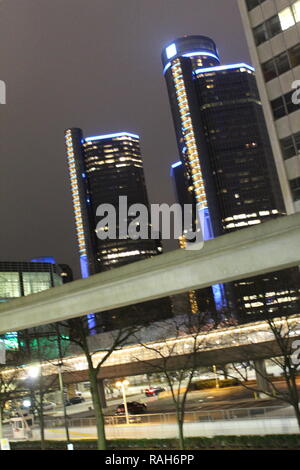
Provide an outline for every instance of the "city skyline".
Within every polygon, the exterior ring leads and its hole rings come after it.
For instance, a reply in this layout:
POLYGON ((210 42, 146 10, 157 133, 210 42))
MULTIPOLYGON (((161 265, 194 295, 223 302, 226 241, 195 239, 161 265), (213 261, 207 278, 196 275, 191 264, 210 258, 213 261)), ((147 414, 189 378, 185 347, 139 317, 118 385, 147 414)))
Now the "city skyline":
MULTIPOLYGON (((177 159, 176 144, 160 63, 160 51, 167 42, 183 34, 197 34, 208 33, 218 41, 225 62, 248 61, 249 57, 235 0, 233 0, 234 15, 230 16, 236 27, 234 34, 228 24, 221 28, 221 21, 214 15, 216 2, 205 11, 205 21, 201 15, 203 9, 194 1, 189 2, 192 15, 176 2, 171 10, 157 1, 162 18, 153 23, 153 27, 145 28, 140 22, 143 11, 149 9, 144 3, 138 12, 131 2, 127 14, 134 12, 138 28, 135 34, 129 33, 126 27, 126 18, 119 24, 119 35, 126 32, 128 52, 119 69, 112 63, 111 54, 102 47, 101 54, 109 69, 121 74, 125 88, 114 95, 95 65, 96 80, 89 72, 84 84, 74 83, 69 72, 77 68, 81 57, 96 57, 92 53, 95 43, 86 50, 81 43, 73 49, 66 46, 65 62, 59 61, 58 76, 46 66, 46 61, 37 62, 40 52, 36 39, 42 33, 38 30, 33 38, 29 32, 20 33, 23 41, 31 49, 29 60, 31 68, 21 60, 18 78, 25 86, 25 93, 20 97, 16 81, 10 74, 15 73, 11 58, 4 54, 4 71, 1 78, 7 82, 8 102, 1 109, 2 117, 1 154, 15 155, 9 159, 1 178, 2 200, 8 201, 0 207, 4 229, 1 234, 6 258, 27 260, 34 256, 54 255, 57 260, 70 264, 77 278, 79 274, 73 225, 71 201, 68 192, 68 176, 64 157, 62 131, 71 124, 82 127, 87 134, 112 132, 124 129, 141 135, 142 149, 144 156, 146 182, 151 202, 174 202, 175 198, 169 178, 169 164, 177 159), (7 174, 14 174, 16 190, 8 199, 7 174), (27 127, 25 116, 30 114, 33 119, 33 128, 27 127), (16 243, 18 231, 22 226, 22 243, 16 243), (41 189, 45 192, 42 198, 36 196, 41 189), (105 118, 101 114, 101 104, 104 104, 105 118), (154 131, 156 137, 154 146, 151 137, 154 131), (45 93, 48 85, 54 93, 45 93), (15 131, 20 139, 12 138, 15 131), (60 109, 57 105, 63 102, 64 106, 60 109), (192 17, 198 14, 198 22, 192 17), (36 102, 42 98, 42 106, 36 102), (234 40, 238 33, 239 41, 234 40)), ((112 49, 112 56, 119 51, 124 57, 124 46, 117 40, 112 49)), ((105 9, 106 19, 114 20, 115 7, 105 9)), ((17 29, 22 32, 32 19, 24 12, 24 23, 17 29)), ((97 6, 94 2, 85 9, 86 14, 97 12, 97 6)), ((37 15, 46 13, 36 8, 32 12, 33 4, 27 1, 28 10, 37 15)), ((53 45, 42 52, 51 62, 53 45)), ((65 28, 71 35, 75 33, 73 24, 67 22, 65 28)), ((5 2, 1 6, 5 17, 10 11, 5 2)), ((92 33, 92 38, 99 44, 99 33, 92 33)), ((73 14, 77 12, 78 4, 72 2, 73 14)), ((66 21, 66 10, 61 9, 61 17, 66 21)), ((20 51, 14 50, 11 55, 16 59, 20 51)), ((51 28, 45 23, 46 32, 51 34, 51 28)), ((4 27, 1 34, 10 34, 4 27)), ((175 244, 165 245, 169 248, 176 248, 175 244)))
POLYGON ((300 0, 125 0, 0 0, 0 152, 2 165, 0 175, 0 360, 0 450, 99 450, 100 463, 133 465, 183 463, 199 465, 203 450, 229 450, 229 459, 235 450, 299 449, 300 415, 300 71, 300 0))

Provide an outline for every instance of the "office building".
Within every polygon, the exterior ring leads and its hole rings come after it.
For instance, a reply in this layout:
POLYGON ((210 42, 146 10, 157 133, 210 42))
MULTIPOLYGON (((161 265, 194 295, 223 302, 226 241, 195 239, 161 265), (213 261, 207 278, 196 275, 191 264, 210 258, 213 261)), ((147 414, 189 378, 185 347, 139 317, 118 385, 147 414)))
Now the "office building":
POLYGON ((295 82, 300 80, 300 0, 238 0, 240 10, 252 61, 256 69, 258 87, 275 160, 286 207, 287 213, 292 213, 300 210, 300 102, 293 100, 295 82))
MULTIPOLYGON (((243 63, 220 66, 217 49, 213 41, 207 38, 193 36, 191 41, 188 37, 177 40, 166 47, 162 55, 165 76, 168 88, 180 158, 180 162, 173 164, 172 173, 176 183, 179 202, 188 201, 192 198, 199 212, 205 240, 239 229, 252 226, 285 214, 285 207, 281 191, 256 84, 254 69, 248 65, 243 63), (209 60, 215 61, 218 65, 206 64, 209 60)), ((224 307, 224 298, 233 299, 240 320, 244 321, 251 315, 252 320, 266 312, 274 314, 280 310, 291 310, 291 305, 296 311, 299 292, 294 284, 297 274, 292 269, 287 271, 253 279, 237 281, 231 286, 213 286, 213 294, 217 310, 221 309, 217 303, 224 307), (280 279, 286 287, 280 289, 280 279)))
MULTIPOLYGON (((158 255, 162 250, 160 240, 133 240, 128 237, 124 239, 118 239, 119 227, 119 196, 126 196, 128 206, 138 203, 144 204, 148 209, 149 205, 145 182, 139 137, 126 132, 83 138, 81 129, 68 129, 65 134, 66 140, 68 161, 79 252, 83 277, 136 261, 158 255), (96 216, 97 207, 102 204, 111 204, 117 211, 116 239, 100 240, 96 233, 97 222, 101 219, 96 216)), ((125 222, 128 226, 133 218, 129 217, 125 222)))
MULTIPOLYGON (((161 240, 143 239, 132 239, 128 237, 119 237, 122 222, 128 228, 134 217, 126 214, 120 217, 119 198, 126 197, 128 207, 134 204, 142 204, 150 209, 145 182, 139 136, 126 132, 84 138, 81 129, 73 128, 65 131, 65 136, 74 212, 82 276, 84 277, 155 256, 162 252, 161 240), (96 233, 97 225, 100 220, 96 213, 98 206, 104 204, 110 204, 116 209, 116 237, 104 240, 99 238, 96 233)), ((123 318, 135 319, 137 314, 140 319, 152 318, 156 316, 160 319, 170 315, 170 302, 161 300, 137 306, 130 313, 130 309, 102 313, 101 317, 103 321, 104 329, 111 329, 115 325, 123 324, 123 318)), ((150 233, 150 221, 148 229, 150 233)), ((91 315, 91 325, 93 320, 91 315)))
MULTIPOLYGON (((62 285, 61 270, 52 257, 39 258, 30 262, 8 261, 0 261, 0 302, 6 302, 23 296, 27 296, 33 294, 58 286, 62 285)), ((28 329, 26 332, 11 332, 6 334, 1 337, 8 349, 14 349, 20 347, 24 341, 25 336, 34 338, 37 332, 43 336, 44 335, 53 339, 55 336, 54 328, 50 325, 46 325, 34 329, 34 331, 28 329)), ((55 351, 55 343, 49 343, 49 350, 55 351)))

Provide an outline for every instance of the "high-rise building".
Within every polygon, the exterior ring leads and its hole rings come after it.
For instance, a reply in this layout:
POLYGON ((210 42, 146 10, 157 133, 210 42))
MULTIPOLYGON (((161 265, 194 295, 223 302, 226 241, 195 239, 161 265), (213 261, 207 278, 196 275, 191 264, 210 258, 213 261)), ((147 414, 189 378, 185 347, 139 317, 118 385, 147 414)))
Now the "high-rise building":
POLYGON ((197 93, 195 92, 194 71, 200 67, 211 67, 219 65, 219 57, 215 43, 209 38, 201 36, 189 36, 177 40, 170 44, 163 50, 162 59, 167 86, 180 156, 182 162, 189 176, 190 184, 193 188, 193 195, 202 224, 205 239, 215 236, 221 234, 219 226, 219 218, 216 210, 210 210, 217 207, 217 202, 214 189, 211 184, 212 180, 208 159, 200 156, 208 152, 202 134, 201 117, 197 93))
MULTIPOLYGON (((193 212, 192 216, 193 224, 191 228, 195 234, 197 216, 196 215, 196 206, 194 197, 193 186, 182 162, 180 161, 171 166, 171 176, 177 201, 181 206, 188 205, 192 208, 193 212)), ((207 314, 212 313, 215 317, 218 309, 222 309, 224 306, 221 298, 215 299, 213 288, 209 287, 204 289, 199 289, 195 291, 189 291, 187 294, 191 313, 206 312, 207 314), (221 305, 217 302, 221 300, 221 305)), ((179 246, 184 249, 186 246, 186 240, 184 235, 179 238, 179 246)), ((216 285, 214 289, 218 289, 216 285)))
MULTIPOLYGON (((245 63, 220 66, 216 45, 208 38, 192 36, 192 41, 188 37, 177 40, 165 48, 162 57, 172 110, 180 157, 180 162, 173 165, 172 173, 176 183, 179 202, 183 203, 192 199, 199 210, 205 240, 242 228, 262 223, 267 220, 285 214, 285 208, 256 84, 254 69, 245 63), (218 63, 207 63, 212 60, 218 63)), ((257 317, 264 312, 274 313, 280 309, 290 309, 292 304, 299 295, 291 286, 291 292, 287 294, 287 285, 294 286, 294 273, 287 271, 235 282, 232 287, 239 318, 257 317), (284 287, 280 288, 280 278, 284 283, 284 287)), ((213 286, 213 295, 216 303, 224 304, 224 286, 213 286)), ((227 285, 227 292, 231 290, 227 285)))
MULTIPOLYGON (((65 131, 66 145, 75 220, 82 275, 84 277, 158 255, 162 252, 161 240, 143 239, 133 239, 128 236, 120 236, 123 223, 127 229, 136 216, 123 214, 119 205, 120 197, 126 197, 128 209, 133 204, 143 204, 150 211, 144 175, 139 136, 126 132, 84 138, 81 129, 73 128, 65 131), (116 212, 116 237, 103 240, 97 236, 97 225, 100 219, 97 215, 97 208, 105 203, 114 207, 116 212)), ((139 305, 140 319, 147 310, 150 315, 144 315, 144 319, 157 317, 162 319, 170 314, 170 304, 161 300, 139 305)), ((114 324, 118 324, 121 317, 131 317, 127 307, 126 313, 122 314, 122 309, 101 314, 105 328, 112 328, 114 324)), ((132 310, 132 319, 136 316, 132 310)), ((150 234, 150 220, 148 230, 150 234)))
POLYGON ((257 82, 276 164, 287 211, 288 214, 300 210, 300 104, 295 103, 292 97, 295 92, 293 85, 295 81, 300 79, 300 0, 239 0, 239 5, 252 61, 256 69, 257 82))
MULTIPOLYGON (((148 197, 145 184, 139 136, 126 132, 83 138, 81 129, 68 129, 65 134, 72 195, 82 273, 83 277, 115 267, 127 264, 159 254, 162 250, 160 240, 134 240, 128 237, 123 239, 118 238, 119 228, 119 196, 127 197, 128 207, 134 204, 143 204, 149 209, 148 197), (97 236, 96 229, 99 219, 96 215, 97 209, 100 204, 111 204, 115 209, 117 214, 116 223, 116 239, 101 240, 97 236)), ((127 217, 126 213, 124 221, 127 227, 134 217, 127 217)))

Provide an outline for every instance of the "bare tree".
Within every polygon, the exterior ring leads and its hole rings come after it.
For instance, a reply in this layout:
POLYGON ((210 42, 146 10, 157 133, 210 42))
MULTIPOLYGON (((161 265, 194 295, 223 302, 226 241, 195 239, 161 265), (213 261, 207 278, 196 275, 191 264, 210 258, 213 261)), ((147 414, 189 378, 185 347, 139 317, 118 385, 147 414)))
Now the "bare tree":
MULTIPOLYGON (((259 345, 260 357, 267 358, 269 362, 280 369, 285 387, 280 386, 280 382, 276 381, 267 372, 264 361, 254 360, 251 352, 244 353, 240 359, 240 365, 234 364, 230 364, 243 387, 256 393, 265 395, 279 400, 292 406, 300 429, 299 393, 297 386, 297 377, 299 374, 299 362, 295 354, 295 349, 297 345, 296 339, 299 338, 299 320, 298 316, 289 316, 288 315, 278 318, 270 318, 265 321, 264 335, 265 333, 267 341, 259 345), (257 377, 256 384, 251 384, 248 380, 247 370, 250 363, 255 372, 257 377)), ((251 339, 250 344, 256 344, 251 339)))
POLYGON ((7 364, 2 364, 0 367, 0 439, 2 439, 3 435, 2 427, 3 413, 6 403, 10 401, 18 398, 23 395, 25 391, 23 389, 20 385, 19 379, 20 377, 21 369, 14 367, 20 363, 17 351, 13 351, 10 355, 10 359, 7 364))
MULTIPOLYGON (((83 352, 87 360, 88 372, 91 389, 92 400, 95 414, 96 422, 98 446, 98 450, 104 450, 107 448, 105 432, 105 424, 98 384, 98 377, 101 369, 113 352, 119 349, 132 338, 141 327, 137 326, 124 326, 109 333, 109 341, 105 341, 106 344, 100 345, 95 349, 91 349, 89 338, 89 321, 87 317, 82 317, 59 323, 65 328, 69 328, 69 337, 70 341, 77 345, 83 352), (95 354, 102 352, 100 359, 95 359, 95 354)), ((99 329, 101 326, 101 320, 97 319, 97 314, 95 317, 96 325, 92 328, 99 329), (96 324, 98 320, 99 325, 96 324)), ((135 306, 130 308, 135 311, 135 306)))
POLYGON ((29 393, 31 405, 30 406, 32 412, 37 414, 39 422, 41 445, 42 450, 46 450, 45 433, 45 427, 44 404, 46 394, 56 390, 58 381, 56 374, 48 377, 43 375, 43 363, 51 362, 49 358, 51 357, 53 350, 53 341, 58 341, 55 336, 53 340, 54 330, 52 329, 46 333, 38 330, 39 329, 35 329, 28 331, 23 335, 23 339, 26 346, 25 350, 27 366, 29 366, 28 370, 33 372, 33 376, 28 376, 23 379, 23 383, 29 393))
MULTIPOLYGON (((180 449, 185 449, 184 434, 184 426, 186 402, 191 383, 200 364, 200 355, 205 339, 204 331, 206 331, 208 327, 205 317, 201 315, 183 316, 172 318, 172 337, 168 336, 161 340, 154 343, 150 343, 137 336, 137 342, 145 349, 145 353, 134 359, 144 363, 146 373, 155 372, 163 375, 169 387, 176 412, 176 417, 178 426, 179 442, 180 449)), ((165 326, 170 336, 170 319, 165 326)), ((163 338, 163 325, 161 330, 163 338)))

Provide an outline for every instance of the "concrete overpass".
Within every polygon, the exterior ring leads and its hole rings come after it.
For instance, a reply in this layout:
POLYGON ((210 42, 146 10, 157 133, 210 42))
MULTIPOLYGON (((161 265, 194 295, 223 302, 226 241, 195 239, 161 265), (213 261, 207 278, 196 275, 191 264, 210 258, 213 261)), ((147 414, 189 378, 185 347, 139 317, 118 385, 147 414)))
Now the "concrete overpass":
POLYGON ((231 281, 293 266, 300 265, 300 213, 291 216, 281 217, 266 223, 225 235, 205 243, 204 248, 198 251, 177 250, 143 261, 102 273, 36 294, 14 300, 0 306, 0 334, 24 329, 77 317, 96 311, 100 312, 199 288, 203 288, 218 283, 231 281))

